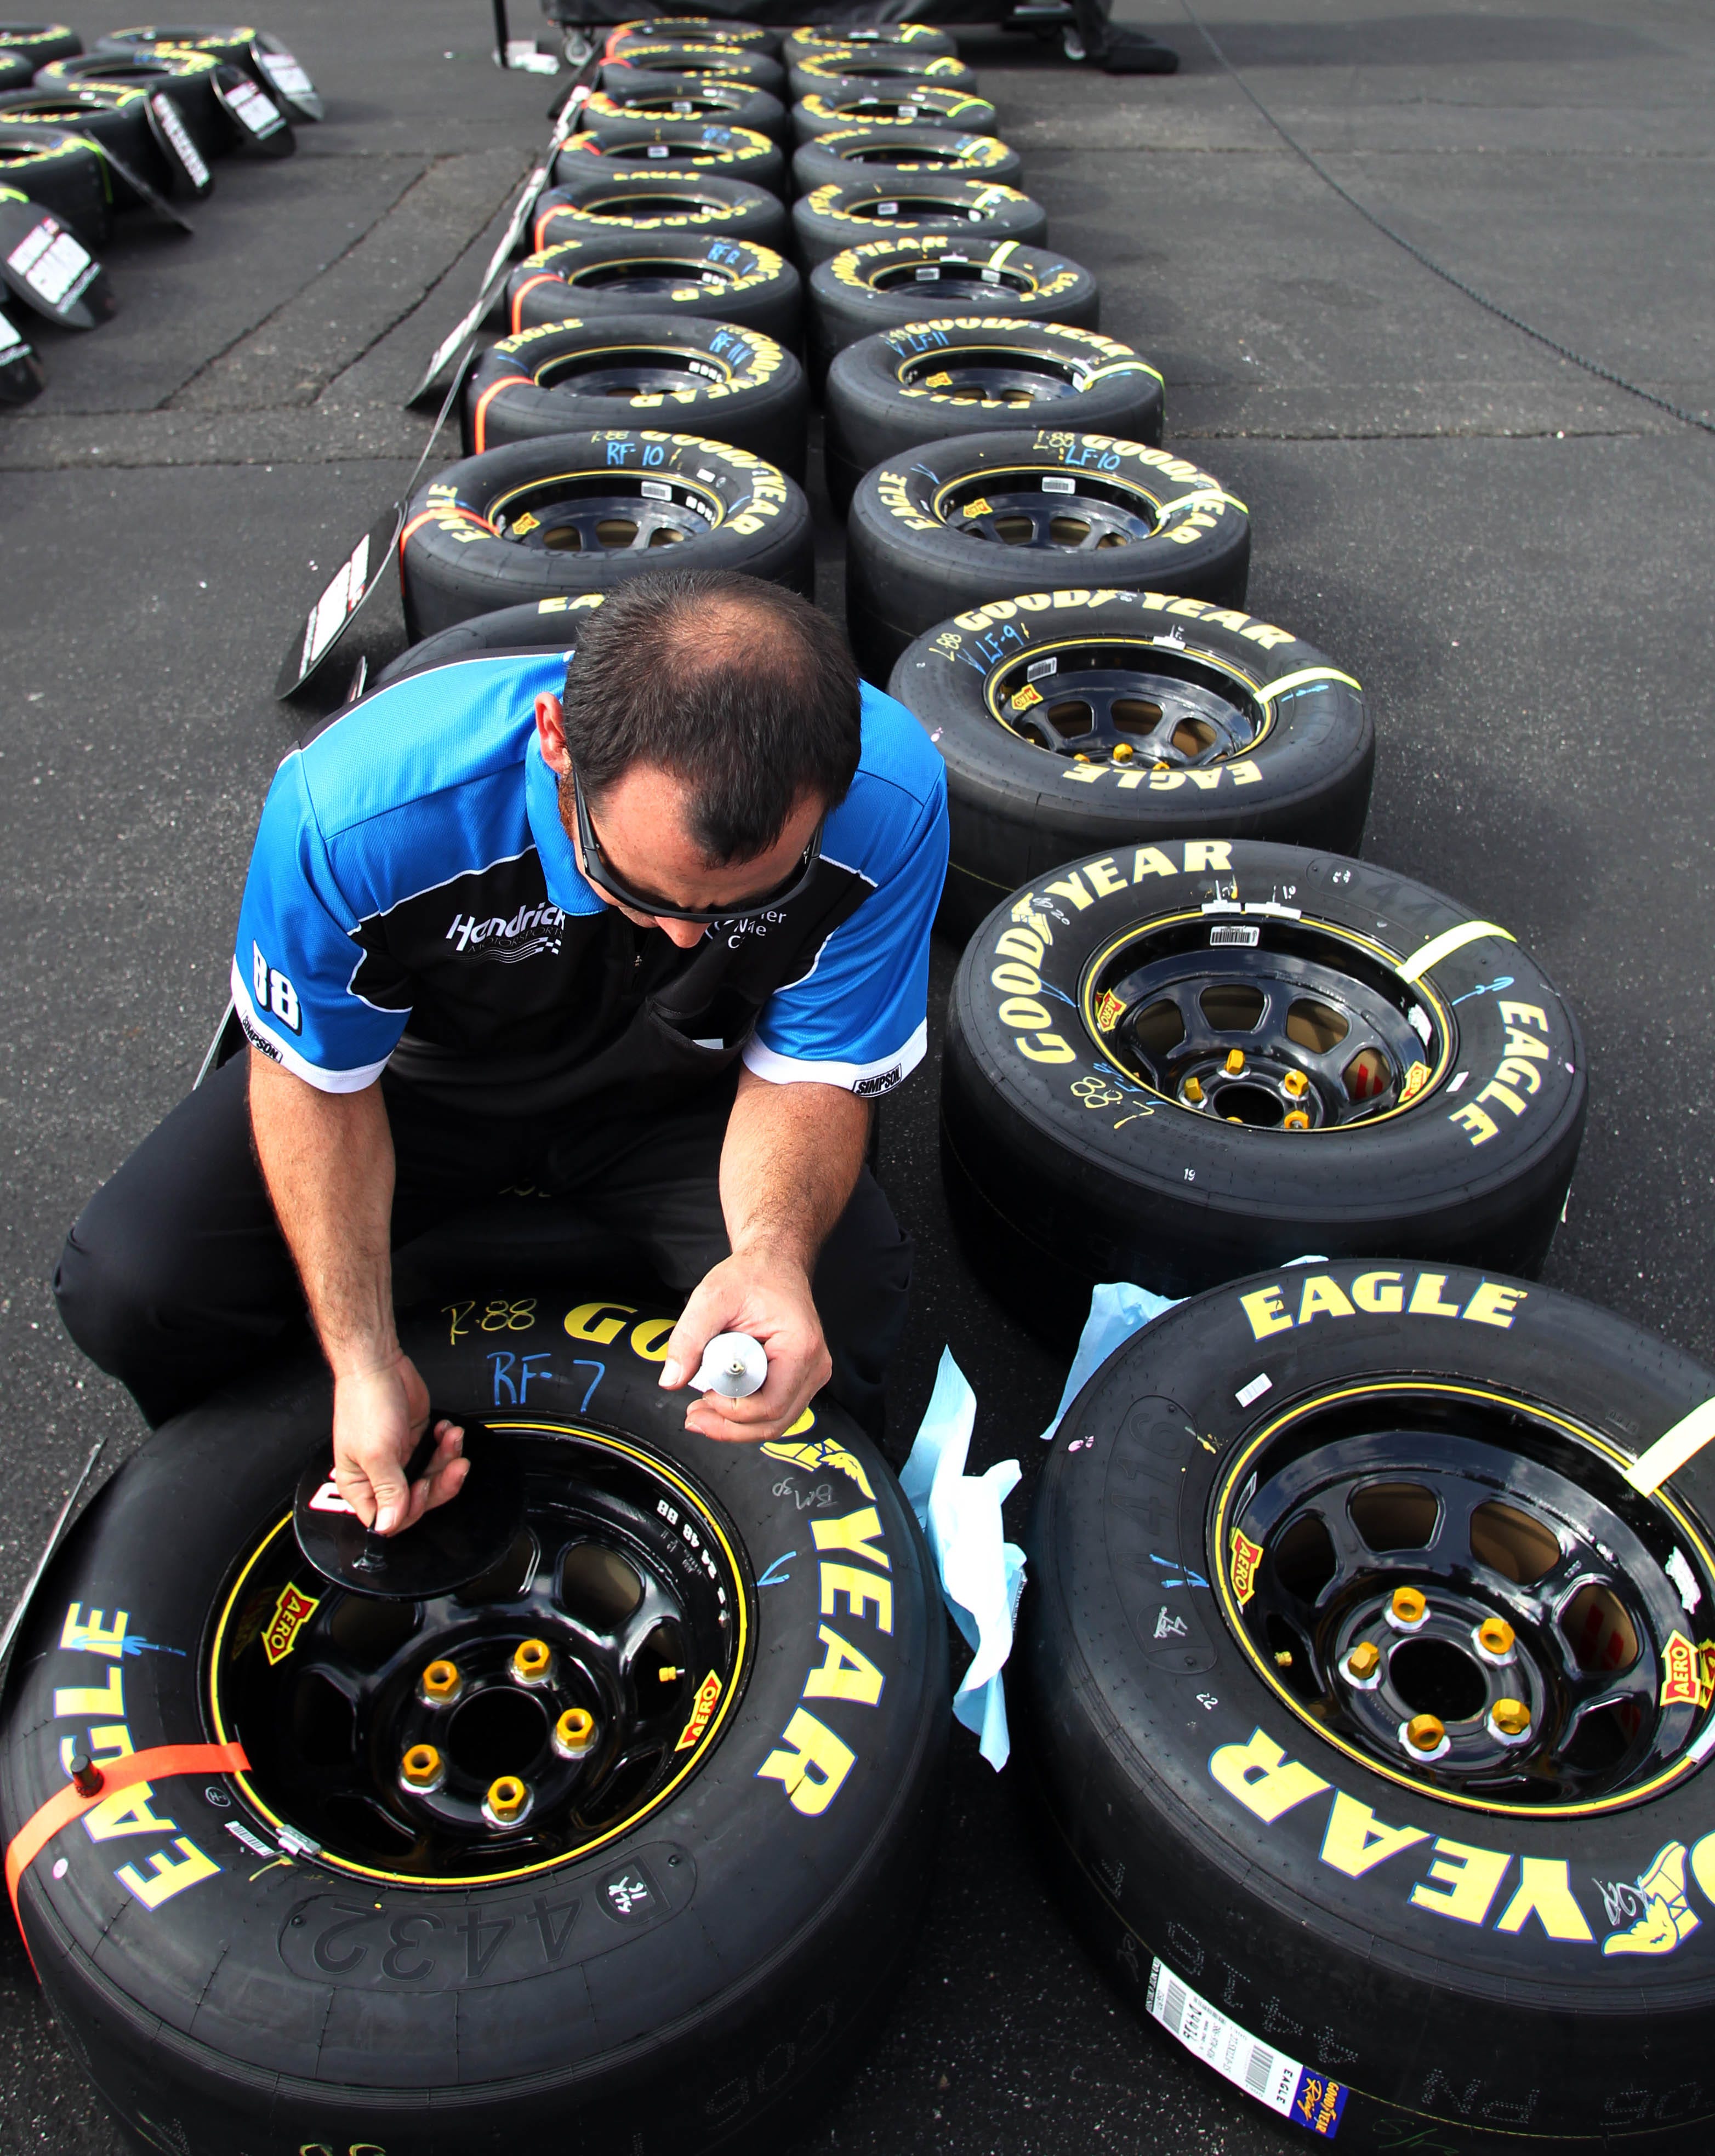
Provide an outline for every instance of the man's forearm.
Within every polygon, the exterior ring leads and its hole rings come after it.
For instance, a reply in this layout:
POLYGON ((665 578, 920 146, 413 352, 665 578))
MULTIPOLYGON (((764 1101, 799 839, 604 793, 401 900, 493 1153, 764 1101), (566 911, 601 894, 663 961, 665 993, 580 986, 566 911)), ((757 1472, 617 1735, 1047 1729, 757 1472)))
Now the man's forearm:
POLYGON ((253 1050, 249 1076, 251 1125, 261 1169, 285 1241, 295 1262, 318 1337, 336 1377, 374 1368, 398 1353, 392 1304, 390 1228, 395 1168, 390 1129, 378 1083, 347 1095, 321 1092, 253 1050))
POLYGON ((819 1250, 845 1207, 861 1168, 869 1127, 869 1104, 843 1089, 818 1083, 776 1084, 742 1070, 721 1155, 719 1186, 728 1235, 735 1255, 764 1255, 795 1262, 809 1276, 819 1250))

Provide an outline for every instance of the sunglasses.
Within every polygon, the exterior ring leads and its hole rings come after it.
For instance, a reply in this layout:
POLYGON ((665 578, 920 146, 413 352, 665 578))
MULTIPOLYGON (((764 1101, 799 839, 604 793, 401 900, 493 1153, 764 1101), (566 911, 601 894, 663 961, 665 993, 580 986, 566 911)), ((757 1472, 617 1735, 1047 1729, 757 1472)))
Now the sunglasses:
POLYGON ((819 864, 825 816, 819 819, 803 855, 788 878, 767 891, 747 900, 706 907, 684 907, 629 886, 614 871, 602 853, 575 766, 570 774, 584 877, 606 896, 626 909, 660 918, 707 925, 718 921, 752 918, 783 906, 801 895, 813 881, 819 864))

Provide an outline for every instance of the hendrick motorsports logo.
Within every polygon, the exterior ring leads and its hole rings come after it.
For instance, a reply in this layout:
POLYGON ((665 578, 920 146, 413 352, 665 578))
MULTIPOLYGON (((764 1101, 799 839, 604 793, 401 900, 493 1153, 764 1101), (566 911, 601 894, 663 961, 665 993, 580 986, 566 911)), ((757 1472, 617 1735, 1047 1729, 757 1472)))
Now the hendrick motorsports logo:
POLYGON ((456 911, 443 940, 455 942, 460 952, 511 965, 541 954, 559 955, 566 916, 558 906, 546 902, 521 906, 509 920, 496 916, 485 919, 456 911))

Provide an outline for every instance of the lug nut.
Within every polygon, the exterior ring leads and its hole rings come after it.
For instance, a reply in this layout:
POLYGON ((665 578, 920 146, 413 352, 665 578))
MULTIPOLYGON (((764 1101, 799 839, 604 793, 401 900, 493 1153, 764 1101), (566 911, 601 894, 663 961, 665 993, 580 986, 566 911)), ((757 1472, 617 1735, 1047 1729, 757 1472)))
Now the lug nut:
POLYGON ((1186 1081, 1184 1089, 1184 1096, 1186 1101, 1194 1105, 1200 1104, 1204 1098, 1204 1091, 1198 1078, 1192 1076, 1186 1081))
POLYGON ((1412 1717, 1404 1727, 1407 1743, 1420 1753, 1435 1753, 1445 1741, 1445 1728, 1437 1717, 1430 1714, 1420 1714, 1412 1717))
POLYGON ((1282 1080, 1283 1089, 1291 1096, 1296 1099, 1303 1096, 1308 1091, 1308 1081, 1303 1073, 1292 1069, 1285 1074, 1282 1080))
POLYGON ((490 1786, 482 1807, 485 1815, 494 1825, 504 1826, 517 1824, 525 1815, 530 1804, 530 1791, 526 1784, 516 1775, 507 1774, 497 1778, 490 1786))
POLYGON ((411 1747, 404 1753, 401 1764, 402 1779, 408 1787, 418 1790, 431 1790, 440 1785, 444 1768, 440 1753, 434 1745, 421 1743, 411 1747))
POLYGON ((1529 1708, 1526 1703, 1516 1698, 1504 1697, 1494 1702, 1490 1713, 1490 1721, 1496 1732, 1507 1740, 1517 1741, 1530 1734, 1531 1722, 1529 1708))
POLYGON ((1423 1623, 1427 1614, 1427 1602, 1422 1593, 1415 1588, 1401 1586, 1394 1592, 1389 1612, 1389 1621, 1399 1630, 1415 1630, 1423 1623))
POLYGON ((1135 752, 1132 745, 1127 742, 1121 742, 1114 746, 1112 751, 1112 759, 1117 762, 1128 762, 1133 758, 1135 752))
POLYGON ((1365 1683, 1376 1676, 1379 1669, 1381 1659, 1379 1649, 1372 1640, 1360 1640, 1350 1650, 1344 1665, 1347 1673, 1355 1682, 1365 1683))
POLYGON ((663 1666, 657 1671, 658 1681, 663 1683, 670 1683, 676 1682, 683 1673, 678 1667, 672 1666, 663 1666))
POLYGON ((593 1716, 583 1708, 568 1708, 559 1717, 553 1731, 552 1743, 555 1752, 562 1758, 575 1758, 583 1756, 593 1748, 595 1739, 595 1722, 593 1716))
POLYGON ((547 1683, 552 1676, 552 1652, 547 1641, 533 1638, 521 1642, 515 1650, 511 1661, 512 1674, 517 1681, 526 1686, 540 1686, 547 1683))
POLYGON ((1245 1058, 1243 1050, 1237 1048, 1228 1050, 1224 1066, 1227 1075, 1237 1075, 1242 1073, 1245 1067, 1245 1058))
POLYGON ((446 1659, 438 1659, 427 1666, 423 1671, 418 1687, 419 1696, 425 1703, 432 1706, 447 1704, 456 1699, 462 1689, 462 1676, 455 1664, 446 1659))
POLYGON ((1294 1658, 1291 1650, 1282 1650, 1276 1652, 1273 1658, 1276 1666, 1283 1669, 1288 1669, 1292 1666, 1294 1658))
POLYGON ((1282 1128, 1295 1130, 1307 1130, 1310 1127, 1309 1116, 1302 1109, 1288 1111, 1282 1118, 1282 1128))
POLYGON ((1492 1617, 1485 1620, 1476 1628, 1476 1639, 1480 1650, 1487 1656, 1497 1660, 1504 1660, 1512 1655, 1516 1636, 1512 1625, 1502 1619, 1492 1617))

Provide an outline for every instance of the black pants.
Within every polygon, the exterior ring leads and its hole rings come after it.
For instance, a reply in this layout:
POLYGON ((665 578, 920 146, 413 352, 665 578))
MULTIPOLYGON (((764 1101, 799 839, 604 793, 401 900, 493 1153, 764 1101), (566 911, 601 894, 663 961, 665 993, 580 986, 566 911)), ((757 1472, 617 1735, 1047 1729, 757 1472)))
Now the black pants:
MULTIPOLYGON (((580 1277, 605 1292, 653 1290, 680 1301, 730 1251, 716 1184, 730 1092, 671 1117, 478 1118, 439 1108, 407 1086, 383 1079, 397 1162, 393 1225, 396 1303, 580 1277)), ((248 1055, 240 1055, 180 1103, 90 1200, 69 1234, 54 1283, 62 1321, 81 1350, 129 1389, 150 1424, 158 1425, 263 1362, 306 1322, 303 1296, 254 1155, 248 1119, 248 1055)), ((912 1252, 867 1169, 822 1253, 812 1285, 834 1367, 829 1393, 879 1440, 885 1372, 904 1321, 912 1252)))

